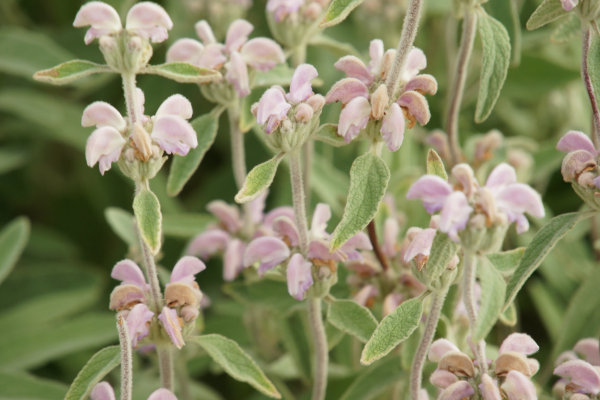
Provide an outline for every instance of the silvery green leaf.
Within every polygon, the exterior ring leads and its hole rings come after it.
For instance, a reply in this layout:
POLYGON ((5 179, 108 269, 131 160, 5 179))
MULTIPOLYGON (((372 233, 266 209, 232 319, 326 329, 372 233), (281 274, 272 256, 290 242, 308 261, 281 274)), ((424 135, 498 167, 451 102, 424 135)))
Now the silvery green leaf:
POLYGON ((448 177, 443 163, 440 157, 437 152, 433 149, 429 149, 427 156, 427 174, 436 175, 447 181, 448 177))
POLYGON ((335 147, 343 146, 347 144, 342 136, 338 135, 337 131, 339 127, 335 124, 331 124, 327 123, 320 126, 318 130, 313 133, 310 137, 311 139, 323 142, 335 147))
POLYGON ((241 132, 244 133, 248 132, 256 123, 256 117, 252 114, 251 109, 252 105, 260 100, 263 93, 264 95, 264 90, 252 90, 250 94, 242 99, 241 106, 239 122, 239 127, 241 132))
POLYGON ((56 85, 60 85, 67 84, 88 76, 99 73, 115 73, 109 66, 97 64, 89 61, 81 60, 72 60, 59 65, 50 69, 40 71, 36 72, 33 76, 35 80, 56 85))
POLYGON ((364 348, 360 360, 361 364, 368 365, 391 352, 396 346, 408 338, 419 325, 423 311, 423 301, 419 298, 414 298, 401 303, 394 311, 383 319, 364 348))
POLYGON ((280 394, 275 387, 258 366, 242 349, 236 342, 217 334, 210 334, 196 337, 196 341, 211 357, 214 361, 218 364, 230 375, 236 380, 248 383, 260 392, 272 398, 281 398, 280 394))
POLYGON ((341 171, 328 159, 319 153, 315 153, 313 157, 313 173, 311 179, 311 186, 316 195, 324 202, 330 205, 333 214, 340 217, 343 213, 344 201, 349 190, 349 175, 341 171))
POLYGON ((488 259, 498 271, 504 275, 509 275, 513 273, 517 266, 525 250, 525 247, 521 247, 505 252, 487 254, 485 255, 488 259))
POLYGON ((155 194, 148 189, 143 189, 134 197, 133 208, 137 223, 139 233, 143 240, 150 248, 153 254, 157 254, 161 246, 161 235, 162 217, 160 209, 160 204, 155 194))
POLYGON ((2 371, 0 374, 0 398, 4 400, 63 400, 68 389, 66 385, 57 381, 41 378, 22 371, 2 371))
POLYGON ((328 308, 327 321, 340 330, 354 336, 364 343, 368 341, 377 327, 378 323, 371 311, 352 300, 335 300, 330 303, 328 308))
POLYGON ((30 233, 30 223, 28 218, 24 217, 18 217, 12 221, 0 231, 0 284, 9 275, 17 262, 28 241, 30 233))
POLYGON ((173 214, 171 213, 163 215, 162 226, 162 230, 165 236, 175 237, 179 238, 188 239, 204 231, 205 227, 215 219, 208 214, 198 213, 181 213, 173 214))
POLYGON ((325 324, 325 328, 327 339, 328 348, 330 351, 338 345, 344 337, 345 333, 334 326, 328 322, 325 324))
POLYGON ((143 74, 153 74, 162 76, 180 83, 196 83, 198 84, 211 82, 222 77, 222 75, 217 71, 211 69, 199 67, 188 63, 180 62, 175 62, 158 65, 148 66, 139 72, 143 74))
POLYGON ((345 391, 339 400, 369 400, 374 398, 393 385, 401 381, 402 378, 405 378, 406 373, 402 371, 399 360, 395 356, 382 361, 364 370, 345 391))
POLYGON ((193 120, 191 124, 197 134, 198 142, 198 146, 190 151, 186 156, 175 155, 172 162, 167 183, 167 193, 171 196, 175 196, 179 194, 185 185, 198 168, 204 156, 215 140, 218 128, 218 120, 220 113, 214 111, 203 115, 193 120))
POLYGON ((382 159, 371 151, 355 159, 350 171, 350 187, 344 213, 341 221, 335 229, 331 237, 330 244, 330 251, 338 249, 352 237, 359 232, 363 230, 376 214, 380 203, 386 191, 390 176, 390 170, 382 159))
POLYGON ((425 271, 428 277, 432 280, 439 278, 446 269, 448 265, 457 252, 459 248, 458 244, 452 241, 448 236, 448 235, 440 231, 437 231, 433 241, 430 253, 425 266, 425 271))
POLYGON ((359 51, 352 45, 348 43, 341 42, 327 35, 322 34, 313 37, 308 44, 318 47, 320 47, 327 50, 337 57, 342 57, 348 55, 353 55, 357 57, 362 57, 359 51))
POLYGON ((553 32, 551 36, 551 41, 558 44, 562 44, 567 43, 577 36, 581 31, 581 22, 575 13, 571 13, 553 32))
POLYGON ((135 219, 134 215, 127 211, 116 207, 108 207, 104 212, 106 220, 114 232, 129 246, 137 246, 139 245, 137 236, 135 230, 135 219))
POLYGON ((517 316, 517 312, 516 307, 513 302, 499 317, 499 321, 506 326, 510 327, 514 327, 517 323, 518 321, 517 316))
POLYGON ((503 277, 485 257, 479 257, 477 260, 477 273, 481 287, 481 296, 480 305, 474 330, 474 341, 478 341, 485 338, 498 319, 502 311, 506 289, 506 284, 503 277))
POLYGON ((279 164, 283 158, 284 153, 280 153, 269 160, 253 168, 248 174, 242 187, 235 197, 235 201, 241 204, 254 200, 270 187, 274 178, 279 164))
POLYGON ((323 19, 319 24, 319 28, 325 28, 333 26, 338 24, 345 20, 352 11, 361 4, 365 0, 333 0, 330 4, 328 9, 323 19))
POLYGON ((542 4, 536 9, 529 19, 526 25, 528 30, 533 30, 543 26, 551 22, 568 14, 570 12, 563 10, 561 1, 553 0, 544 0, 542 4))
POLYGON ((90 394, 95 385, 101 381, 104 377, 121 363, 121 354, 119 346, 111 346, 103 349, 94 354, 92 357, 80 371, 71 386, 64 400, 86 400, 90 394))
POLYGON ((508 33, 503 25, 498 21, 482 10, 478 12, 478 30, 481 38, 483 49, 483 54, 478 98, 476 107, 475 118, 475 123, 481 123, 489 116, 499 96, 503 85, 506 78, 511 57, 511 52, 510 39, 508 33))
MULTIPOLYGON (((401 364, 402 368, 406 371, 410 371, 413 361, 424 331, 424 324, 420 324, 414 332, 403 342, 400 354, 401 364)), ((439 328, 441 324, 438 324, 438 330, 439 328)))

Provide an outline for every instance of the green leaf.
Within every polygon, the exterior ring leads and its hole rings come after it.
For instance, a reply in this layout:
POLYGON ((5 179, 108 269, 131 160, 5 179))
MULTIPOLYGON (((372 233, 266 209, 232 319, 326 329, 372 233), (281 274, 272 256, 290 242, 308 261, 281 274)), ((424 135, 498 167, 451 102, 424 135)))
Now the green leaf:
POLYGON ((133 208, 137 223, 139 234, 150 248, 153 254, 157 254, 161 245, 161 231, 162 217, 160 209, 160 204, 155 194, 148 189, 141 189, 143 190, 134 197, 133 208))
POLYGON ((110 372, 119 365, 121 361, 120 356, 120 350, 119 346, 111 346, 103 349, 94 354, 84 367, 82 368, 73 382, 64 400, 86 400, 94 387, 98 383, 110 372))
POLYGON ((374 398, 388 388, 401 381, 405 374, 401 368, 399 360, 395 357, 390 358, 382 361, 368 368, 357 377, 340 398, 340 400, 369 400, 374 398))
POLYGON ((371 151, 355 159, 350 171, 350 187, 346 205, 342 219, 333 232, 330 243, 330 251, 338 249, 357 233, 363 230, 376 214, 380 203, 386 191, 390 176, 390 170, 382 159, 371 151))
POLYGON ((491 262, 494 267, 503 274, 512 274, 516 268, 525 251, 525 247, 521 247, 508 251, 497 253, 486 254, 487 259, 491 262))
POLYGON ((331 124, 327 123, 320 126, 310 137, 310 139, 320 141, 328 144, 335 147, 339 147, 343 146, 347 144, 345 141, 343 136, 338 135, 337 131, 339 127, 335 124, 331 124))
POLYGON ((281 398, 280 394, 275 387, 258 366, 241 348, 236 342, 217 334, 210 334, 196 337, 197 342, 213 359, 217 363, 230 375, 237 380, 248 383, 260 392, 272 398, 281 398))
POLYGON ((311 186, 313 190, 319 197, 322 201, 330 205, 333 213, 338 216, 342 216, 345 199, 349 190, 349 178, 347 174, 341 171, 329 160, 316 152, 313 157, 313 173, 311 179, 311 186))
POLYGON ((290 86, 291 79, 295 70, 284 64, 280 64, 268 71, 256 71, 251 86, 252 89, 256 88, 265 87, 270 87, 274 85, 286 86, 290 86))
POLYGON ((552 0, 544 0, 542 4, 536 9, 529 19, 526 25, 528 30, 533 30, 543 26, 551 22, 568 14, 569 12, 564 10, 560 1, 552 0))
POLYGON ((251 109, 252 105, 260 100, 261 97, 264 92, 263 90, 252 90, 250 94, 242 99, 241 104, 240 116, 239 121, 239 127, 241 132, 244 133, 248 132, 256 123, 256 117, 252 114, 251 109))
POLYGON ((338 24, 345 20, 352 11, 361 4, 365 0, 333 0, 329 6, 324 18, 319 24, 319 28, 325 28, 333 26, 338 24))
POLYGON ((481 286, 481 298, 480 305, 474 330, 474 340, 477 341, 484 339, 495 324, 502 312, 506 290, 506 284, 502 276, 485 257, 479 257, 477 261, 479 261, 477 272, 481 286))
POLYGON ((280 319, 280 329, 281 337, 284 347, 291 356, 294 364, 304 382, 310 382, 311 376, 311 355, 310 346, 307 333, 302 316, 300 312, 294 312, 289 317, 280 319))
POLYGON ((110 207, 105 210, 105 218, 112 229, 128 246, 139 246, 137 235, 135 231, 135 219, 134 215, 127 211, 116 207, 110 207))
POLYGON ((345 333, 334 326, 331 323, 327 322, 325 326, 328 347, 329 351, 330 351, 338 345, 344 337, 345 333))
POLYGON ((97 64, 86 60, 72 60, 59 65, 50 69, 39 71, 34 74, 33 78, 38 81, 58 85, 67 84, 88 76, 99 73, 115 73, 109 66, 97 64))
POLYGON ((369 340, 377 327, 378 323, 374 316, 367 308, 360 305, 352 300, 335 300, 329 304, 327 319, 331 324, 340 330, 354 336, 365 343, 369 340))
POLYGON ((362 353, 360 362, 364 365, 368 365, 391 352, 395 347, 410 336, 419 325, 423 310, 423 301, 419 298, 414 298, 402 303, 390 314, 383 319, 364 348, 362 353))
POLYGON ((179 194, 185 185, 198 168, 204 156, 213 143, 217 134, 219 113, 217 112, 210 112, 195 119, 190 123, 196 132, 198 140, 198 146, 190 151, 186 156, 175 155, 171 166, 167 183, 167 191, 170 196, 175 196, 179 194))
POLYGON ((517 294, 531 274, 535 271, 550 251, 580 220, 591 217, 596 211, 581 213, 567 213, 553 218, 543 227, 536 233, 523 255, 516 270, 509 281, 507 286, 504 310, 513 302, 517 294))
POLYGON ((0 231, 0 284, 9 275, 17 262, 29 238, 30 230, 30 221, 25 217, 18 217, 12 221, 0 231))
POLYGON ((553 32, 551 36, 551 41, 558 44, 562 44, 567 43, 577 36, 581 31, 581 22, 579 18, 575 13, 571 13, 566 20, 559 25, 553 32))
POLYGON ((25 165, 30 157, 31 156, 31 152, 24 148, 15 146, 5 146, 0 149, 0 174, 3 174, 19 168, 25 165))
POLYGON ((169 236, 186 239, 190 238, 204 231, 206 225, 214 220, 214 218, 208 214, 196 213, 179 213, 177 214, 167 214, 163 215, 162 226, 162 230, 165 236, 169 236))
POLYGON ((333 38, 326 35, 322 34, 313 37, 308 44, 318 47, 322 48, 327 50, 337 57, 342 57, 348 55, 353 55, 357 57, 361 57, 361 55, 355 47, 349 43, 340 42, 333 38))
POLYGON ((499 96, 503 85, 506 78, 511 57, 511 52, 510 39, 508 33, 503 25, 498 21, 481 10, 478 14, 478 28, 482 43, 483 49, 482 69, 480 79, 479 93, 476 107, 475 118, 475 123, 481 123, 489 116, 499 96))
POLYGON ((254 200, 266 190, 269 188, 273 181, 279 164, 283 158, 284 153, 280 153, 269 160, 253 168, 248 174, 242 187, 235 197, 235 201, 241 204, 254 200))
POLYGON ((425 271, 428 277, 433 280, 438 279, 446 269, 449 263, 456 254, 458 250, 458 245, 449 238, 448 235, 440 231, 437 231, 434 238, 429 256, 425 267, 425 271))
POLYGON ((259 305, 270 309, 276 312, 284 314, 288 313, 292 309, 299 306, 300 303, 289 295, 286 283, 263 279, 253 283, 236 282, 228 283, 223 286, 223 291, 244 305, 248 303, 259 305))
POLYGON ((517 312, 516 307, 513 302, 499 317, 500 322, 506 326, 511 327, 517 326, 516 325, 518 321, 517 316, 517 312))
POLYGON ((2 371, 0 374, 0 399, 5 400, 63 400, 68 388, 64 384, 46 379, 39 378, 29 374, 21 372, 7 371, 2 371))
POLYGON ((537 312, 547 332, 554 344, 559 338, 564 322, 566 307, 560 297, 548 287, 548 285, 541 280, 532 278, 527 285, 527 289, 537 312))
POLYGON ((447 181, 448 177, 443 163, 440 157, 437 152, 433 149, 429 149, 427 156, 427 174, 436 175, 447 181))
POLYGON ((175 62, 152 66, 148 66, 139 72, 143 74, 153 74, 162 76, 180 83, 196 83, 198 84, 211 82, 222 77, 222 75, 217 71, 211 69, 199 67, 188 63, 180 62, 175 62))

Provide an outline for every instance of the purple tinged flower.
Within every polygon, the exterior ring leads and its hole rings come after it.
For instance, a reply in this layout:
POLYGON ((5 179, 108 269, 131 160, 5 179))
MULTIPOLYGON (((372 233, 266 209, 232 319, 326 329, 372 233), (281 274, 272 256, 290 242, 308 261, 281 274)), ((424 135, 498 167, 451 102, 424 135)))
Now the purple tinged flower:
POLYGON ((285 261, 290 255, 289 247, 280 239, 273 237, 263 236, 252 241, 247 247, 244 254, 244 266, 248 267, 260 261, 260 265, 258 271, 260 275, 264 275, 266 271, 271 269, 285 261))
POLYGON ((195 275, 202 271, 206 269, 205 265, 202 261, 195 257, 189 256, 184 256, 178 261, 173 270, 171 274, 170 280, 170 284, 175 283, 185 283, 191 285, 195 283, 195 275))
POLYGON ((481 380, 482 381, 479 387, 482 393, 484 400, 502 400, 502 396, 498 387, 497 379, 493 379, 487 374, 483 374, 481 380))
MULTIPOLYGON (((409 115, 418 121, 422 126, 427 124, 429 122, 431 115, 429 108, 428 103, 426 99, 422 94, 415 91, 406 91, 399 97, 396 103, 407 110, 409 115)), ((409 124, 409 128, 412 128, 413 126, 409 124)))
POLYGON ((401 303, 403 299, 402 295, 398 293, 389 293, 384 299, 382 307, 382 313, 383 317, 384 317, 392 313, 401 303))
POLYGON ((364 232, 359 232, 352 237, 343 245, 340 248, 341 251, 346 254, 348 260, 357 260, 362 261, 363 259, 362 255, 359 250, 372 250, 373 248, 369 238, 364 232))
POLYGON ((294 211, 292 207, 288 206, 281 206, 283 207, 278 207, 268 212, 265 216, 263 220, 263 225, 269 228, 271 228, 273 224, 276 219, 282 216, 288 217, 290 220, 294 221, 295 216, 294 215, 294 211))
POLYGON ((272 14, 274 19, 277 23, 281 23, 289 14, 296 13, 305 2, 305 0, 268 0, 266 8, 268 12, 272 14))
POLYGON ((177 315, 177 311, 175 309, 171 309, 165 306, 162 311, 158 317, 171 340, 174 345, 180 350, 185 344, 183 337, 181 332, 182 328, 177 315))
POLYGON ((155 390, 148 398, 148 400, 177 400, 177 398, 170 390, 163 388, 162 388, 155 390))
POLYGON ((523 333, 513 333, 506 338, 502 343, 499 349, 499 353, 500 355, 506 352, 516 352, 520 353, 524 355, 530 355, 538 351, 539 347, 535 341, 528 335, 523 333))
POLYGON ((145 304, 136 304, 129 313, 126 320, 128 329, 132 342, 131 344, 133 348, 137 348, 138 341, 148 336, 150 323, 154 315, 145 304))
POLYGON ((221 68, 227 60, 227 57, 222 54, 222 44, 208 44, 201 55, 197 65, 200 67, 213 69, 217 70, 221 68))
POLYGON ((364 307, 368 305, 370 299, 379 295, 379 291, 376 286, 371 284, 363 287, 359 292, 354 295, 353 300, 358 304, 364 307))
POLYGON ((509 221, 517 223, 517 233, 522 233, 528 230, 529 224, 524 214, 526 212, 535 217, 540 218, 544 217, 545 211, 541 200, 541 196, 533 189, 529 186, 524 184, 514 184, 507 187, 499 193, 496 198, 496 203, 499 210, 505 213, 509 221))
POLYGON ((591 393, 596 395, 600 393, 600 375, 597 369, 587 362, 582 360, 571 360, 560 365, 554 370, 554 374, 563 377, 570 378, 573 383, 582 387, 591 393))
POLYGON ((452 186, 441 177, 434 175, 424 175, 415 182, 410 188, 407 194, 407 199, 420 199, 428 213, 432 213, 441 210, 447 197, 453 192, 452 186))
POLYGON ((382 63, 384 55, 384 45, 383 41, 379 39, 375 39, 370 42, 369 53, 371 60, 368 66, 369 72, 374 76, 380 76, 381 72, 382 63))
POLYGON ((426 74, 416 76, 406 83, 403 89, 404 92, 412 91, 416 91, 422 94, 436 95, 438 87, 436 79, 433 76, 426 74))
POLYGON ((328 204, 322 203, 318 203, 315 209, 311 222, 311 227, 310 232, 312 237, 316 239, 329 237, 329 235, 326 231, 327 226, 330 219, 332 215, 331 210, 328 204))
POLYGON ((173 23, 166 11, 162 7, 155 3, 149 2, 141 2, 136 4, 129 10, 126 21, 126 30, 133 32, 142 37, 149 38, 154 42, 158 43, 162 42, 168 38, 168 30, 172 29, 173 23))
POLYGON ((446 389, 453 384, 459 381, 458 377, 453 373, 446 370, 436 369, 430 377, 430 382, 435 386, 442 389, 446 389))
POLYGON ((455 191, 446 198, 441 214, 440 225, 440 231, 447 233, 451 240, 459 242, 458 231, 463 230, 466 226, 473 208, 469 206, 468 201, 464 193, 459 191, 455 191))
POLYGON ((301 254, 296 253, 291 258, 287 267, 287 279, 288 291, 291 296, 300 301, 303 300, 307 291, 313 283, 312 268, 312 263, 306 261, 301 254))
POLYGON ((215 253, 224 251, 230 242, 231 237, 228 233, 220 229, 211 229, 195 237, 189 245, 185 253, 191 255, 199 256, 205 260, 209 259, 215 253))
POLYGON ((112 127, 106 126, 95 130, 88 139, 86 145, 86 161, 89 167, 93 167, 97 163, 99 163, 99 169, 102 175, 111 168, 111 164, 119 159, 124 145, 127 143, 119 131, 112 127))
POLYGON ((389 151, 393 152, 397 151, 403 142, 405 127, 405 122, 404 115, 400 107, 397 103, 393 103, 389 108, 383 118, 381 129, 381 133, 383 134, 383 138, 389 151))
POLYGON ((139 266, 133 261, 128 259, 126 259, 117 263, 113 268, 111 274, 111 278, 122 281, 122 285, 134 285, 138 287, 143 291, 148 291, 151 287, 147 284, 143 273, 139 266))
POLYGON ((357 97, 363 97, 367 99, 369 98, 369 92, 367 86, 361 81, 355 78, 344 78, 334 84, 325 97, 326 104, 330 104, 339 101, 345 104, 357 97))
POLYGON ((374 80, 373 76, 363 62, 358 58, 354 56, 346 56, 339 59, 334 65, 335 68, 339 70, 344 72, 348 78, 355 78, 359 80, 366 85, 372 84, 374 80))
POLYGON ((90 400, 115 400, 115 395, 114 391, 112 387, 109 383, 104 381, 99 383, 95 385, 90 394, 90 400))
POLYGON ((578 150, 584 150, 595 156, 599 153, 595 148, 593 143, 589 137, 585 133, 578 131, 569 131, 561 138, 557 144, 556 149, 562 152, 569 153, 578 150))
POLYGON ((407 249, 404 255, 404 261, 408 262, 419 255, 425 256, 429 256, 435 235, 436 235, 436 229, 428 228, 424 229, 415 235, 407 249))
POLYGON ((191 118, 193 112, 191 104, 184 96, 177 94, 169 97, 162 103, 153 119, 154 123, 151 138, 166 152, 170 154, 178 154, 182 156, 187 155, 190 149, 197 147, 198 143, 196 133, 190 124, 186 120, 191 118))
POLYGON ((311 80, 317 77, 318 73, 315 67, 309 64, 301 64, 296 69, 291 80, 289 93, 286 95, 286 99, 292 104, 296 104, 306 100, 314 94, 312 90, 311 80))
POLYGON ((228 232, 232 233, 236 233, 241 229, 242 225, 242 221, 240 217, 240 213, 238 208, 234 206, 228 204, 221 200, 216 200, 209 203, 206 207, 208 211, 214 215, 218 219, 220 223, 228 232))
POLYGON ((566 11, 570 11, 575 7, 577 6, 579 1, 577 0, 560 0, 563 8, 566 11))
POLYGON ((460 351, 457 346, 447 339, 442 338, 433 342, 430 347, 428 354, 428 359, 433 362, 439 362, 445 354, 454 351, 458 352, 460 351))
POLYGON ((386 256, 394 258, 398 254, 397 241, 398 236, 400 232, 400 226, 397 219, 393 217, 389 217, 384 221, 383 236, 383 242, 382 250, 386 256))
POLYGON ((507 394, 509 400, 537 400, 537 395, 535 387, 529 378, 520 372, 512 369, 507 375, 505 381, 501 386, 502 390, 507 394))
POLYGON ((363 97, 356 97, 347 104, 341 112, 338 128, 338 133, 345 138, 346 143, 348 143, 352 140, 357 137, 361 130, 365 128, 369 122, 371 111, 371 107, 369 101, 363 97))
POLYGON ((262 193, 255 199, 249 203, 249 207, 250 218, 254 223, 259 224, 263 219, 264 215, 263 213, 266 206, 266 199, 270 191, 266 190, 262 193))
POLYGON ((223 278, 226 281, 233 281, 239 274, 244 268, 243 262, 243 258, 246 247, 245 243, 240 240, 236 238, 231 241, 227 247, 224 257, 224 261, 223 278))
POLYGON ((577 342, 573 349, 576 353, 582 354, 587 362, 595 366, 600 366, 599 340, 595 338, 585 338, 577 342))
POLYGON ((240 54, 247 65, 260 71, 269 71, 277 64, 281 64, 285 62, 285 56, 281 46, 274 41, 268 38, 253 38, 245 43, 240 50, 240 54))
POLYGON ((449 386, 442 392, 438 398, 438 400, 460 400, 464 398, 468 398, 474 394, 474 390, 468 381, 461 380, 456 382, 449 386))
POLYGON ((234 88, 240 97, 245 97, 250 94, 250 90, 247 65, 238 51, 231 51, 230 56, 230 60, 225 65, 227 72, 225 77, 234 87, 234 88))
POLYGON ((187 38, 183 38, 178 40, 169 47, 166 56, 166 63, 179 62, 186 62, 194 65, 198 65, 205 48, 199 41, 187 38))
POLYGON ((567 361, 579 359, 578 355, 574 351, 570 350, 563 352, 559 355, 555 361, 555 367, 556 367, 563 363, 567 361))
POLYGON ((195 24, 195 29, 197 34, 201 39, 205 45, 216 44, 217 42, 211 27, 206 20, 201 20, 195 24))
POLYGON ((227 54, 233 51, 239 51, 244 43, 248 42, 248 36, 254 29, 253 25, 247 21, 242 19, 237 19, 231 23, 227 31, 225 45, 224 49, 227 54))
POLYGON ((272 228, 278 237, 286 242, 291 247, 297 247, 299 244, 299 234, 296 226, 293 220, 286 216, 280 216, 273 221, 272 228))
POLYGON ((266 91, 260 99, 257 114, 257 123, 260 125, 266 125, 265 130, 268 135, 278 128, 280 122, 287 118, 287 113, 292 106, 286 102, 285 98, 282 92, 276 88, 271 88, 266 91))
POLYGON ((75 27, 80 27, 91 26, 85 36, 85 43, 88 44, 98 37, 118 32, 122 29, 121 22, 118 14, 114 8, 107 4, 99 1, 92 1, 81 7, 76 16, 73 25, 75 27))
POLYGON ((347 261, 347 255, 343 251, 339 249, 332 253, 329 252, 329 243, 325 240, 319 239, 317 240, 312 240, 309 244, 309 250, 308 248, 307 258, 312 259, 316 259, 324 261, 328 261, 331 260, 337 262, 347 261))
POLYGON ((412 79, 422 70, 426 68, 427 64, 427 60, 425 55, 422 50, 417 48, 413 48, 409 53, 407 60, 402 73, 402 81, 408 82, 412 79))
POLYGON ((111 105, 105 102, 97 101, 87 106, 83 113, 81 123, 83 127, 89 127, 94 125, 98 128, 105 127, 112 127, 123 133, 127 125, 126 121, 116 109, 111 105))

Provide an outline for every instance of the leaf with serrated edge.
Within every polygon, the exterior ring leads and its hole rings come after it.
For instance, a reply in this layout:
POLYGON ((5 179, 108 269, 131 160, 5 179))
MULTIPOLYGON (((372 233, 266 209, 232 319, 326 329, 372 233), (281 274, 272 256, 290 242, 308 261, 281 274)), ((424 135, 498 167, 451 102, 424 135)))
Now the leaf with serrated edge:
POLYGON ((140 73, 145 74, 155 74, 175 81, 181 83, 208 83, 222 77, 222 75, 217 71, 211 69, 199 67, 188 63, 180 62, 175 62, 173 63, 169 63, 147 67, 141 70, 140 73))
POLYGON ((333 26, 338 24, 345 20, 352 11, 361 4, 365 0, 333 0, 330 5, 323 19, 319 24, 319 28, 325 28, 333 26))
POLYGON ((508 274, 512 273, 517 266, 525 251, 525 247, 520 247, 515 249, 503 252, 487 254, 485 255, 495 268, 499 271, 504 274, 508 274))
POLYGON ((374 153, 369 152, 355 159, 350 171, 350 176, 351 182, 346 205, 342 219, 332 234, 330 242, 330 251, 336 250, 357 233, 363 230, 376 214, 380 203, 386 191, 390 176, 390 170, 382 159, 374 153))
POLYGON ((570 12, 563 10, 561 1, 555 0, 544 0, 542 4, 536 9, 529 19, 526 25, 528 30, 533 30, 543 26, 551 22, 568 14, 570 12))
POLYGON ((4 228, 0 233, 0 283, 8 276, 14 267, 26 245, 28 241, 30 232, 30 221, 25 217, 18 217, 6 226, 4 228))
POLYGON ((218 364, 230 375, 235 379, 239 381, 246 382, 262 393, 273 398, 281 398, 280 394, 275 387, 258 366, 241 348, 236 342, 217 334, 201 335, 195 338, 197 342, 211 357, 214 361, 218 364))
POLYGON ((34 74, 33 78, 38 81, 59 85, 67 84, 88 76, 99 73, 110 73, 115 72, 110 67, 83 60, 72 60, 49 69, 37 72, 34 74))
POLYGON ((451 260, 456 254, 458 250, 458 245, 449 238, 448 235, 440 231, 437 231, 433 241, 430 253, 425 266, 425 271, 428 277, 433 280, 439 278, 446 269, 451 260))
POLYGON ((235 197, 235 201, 241 204, 254 200, 270 187, 276 174, 277 168, 285 153, 280 153, 271 159, 253 168, 247 175, 242 187, 235 197))
POLYGON ((343 146, 347 144, 342 136, 338 135, 338 126, 335 124, 331 124, 327 123, 320 126, 318 130, 313 133, 310 137, 310 139, 323 142, 330 145, 335 147, 339 147, 343 146))
POLYGON ((581 213, 567 213, 553 218, 543 227, 537 232, 523 254, 517 268, 509 281, 507 286, 504 310, 513 302, 517 294, 526 281, 542 262, 545 257, 564 236, 581 220, 590 217, 596 213, 595 211, 581 213))
POLYGON ((420 322, 423 311, 423 301, 419 298, 415 298, 404 302, 399 306, 390 314, 383 319, 364 348, 362 353, 360 362, 364 365, 368 365, 391 352, 396 346, 409 337, 418 326, 420 322))
POLYGON ((137 236, 135 232, 135 228, 134 215, 127 211, 116 207, 108 207, 104 212, 106 220, 112 229, 124 242, 130 246, 134 246, 138 245, 137 236))
POLYGON ((98 383, 110 372, 120 364, 120 350, 119 346, 111 346, 103 349, 94 354, 84 367, 82 368, 73 382, 64 400, 83 400, 87 399, 93 388, 98 383))
POLYGON ((144 189, 134 197, 133 208, 137 222, 139 234, 150 248, 153 254, 157 254, 161 245, 161 232, 162 218, 159 201, 155 194, 148 189, 144 189))
POLYGON ((475 115, 475 123, 482 123, 490 114, 499 96, 503 85, 506 78, 511 58, 511 52, 510 39, 508 33, 503 25, 498 21, 482 10, 478 12, 478 28, 483 47, 483 55, 479 91, 475 115))
POLYGON ((377 321, 371 312, 367 308, 360 305, 352 300, 334 300, 329 306, 327 320, 334 326, 340 330, 356 337, 363 342, 367 342, 370 338, 377 327, 377 321))
POLYGON ((487 258, 480 256, 477 260, 478 265, 477 272, 481 286, 481 297, 480 306, 474 330, 474 341, 478 341, 485 338, 498 319, 502 311, 506 289, 506 284, 501 274, 493 266, 487 258))
POLYGON ((403 372, 398 359, 391 356, 390 358, 374 365, 362 372, 346 390, 339 400, 369 400, 373 398, 396 383, 400 382, 402 377, 406 375, 406 372, 403 372))
POLYGON ((167 183, 167 192, 170 196, 174 196, 178 195, 199 166, 204 156, 215 140, 218 128, 218 114, 211 112, 194 119, 191 124, 195 131, 198 138, 198 146, 190 151, 186 156, 175 155, 172 162, 167 183))
POLYGON ((433 149, 429 149, 427 156, 427 174, 436 175, 447 181, 448 177, 443 163, 440 157, 437 152, 433 149))

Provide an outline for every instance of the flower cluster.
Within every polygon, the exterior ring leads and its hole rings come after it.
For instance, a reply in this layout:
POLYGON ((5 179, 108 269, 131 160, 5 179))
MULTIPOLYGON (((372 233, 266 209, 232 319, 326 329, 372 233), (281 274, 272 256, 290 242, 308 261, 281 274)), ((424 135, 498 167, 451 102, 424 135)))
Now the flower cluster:
POLYGON ((321 18, 330 0, 268 0, 266 8, 267 12, 267 21, 271 31, 276 40, 284 45, 288 48, 296 50, 309 42, 311 38, 322 31, 315 26, 321 18))
POLYGON ((595 398, 600 392, 600 362, 599 343, 598 339, 592 338, 587 338, 579 341, 574 347, 572 351, 567 351, 560 354, 556 361, 556 366, 554 374, 562 377, 556 383, 553 388, 554 393, 561 396, 561 398, 577 400, 588 400, 592 397, 595 398), (578 354, 583 356, 586 361, 579 359, 578 354))
MULTIPOLYGON (((227 32, 225 44, 218 43, 208 22, 203 20, 195 25, 196 31, 202 42, 192 39, 180 39, 171 46, 167 53, 167 62, 186 62, 201 67, 219 70, 224 67, 226 72, 224 78, 228 84, 232 85, 239 97, 246 97, 250 92, 249 68, 261 71, 268 71, 278 64, 285 62, 285 56, 280 46, 272 40, 267 38, 258 38, 248 39, 249 34, 253 31, 254 27, 247 20, 239 19, 231 23, 227 32)), ((231 99, 216 95, 220 92, 225 92, 221 82, 214 82, 217 87, 208 97, 210 101, 227 104, 231 99)))
POLYGON ((520 333, 513 333, 506 338, 500 347, 498 356, 494 361, 488 360, 488 369, 485 373, 468 355, 460 351, 453 343, 446 339, 438 339, 431 345, 428 356, 429 360, 438 364, 436 369, 430 378, 431 384, 443 390, 438 399, 451 400, 467 398, 477 393, 485 400, 499 400, 503 398, 525 400, 537 400, 537 394, 534 386, 530 379, 539 369, 539 363, 535 359, 526 357, 536 352, 540 348, 530 336, 520 333))
MULTIPOLYGON (((90 400, 115 400, 115 395, 114 390, 111 385, 107 382, 100 382, 94 386, 90 394, 90 400)), ((161 388, 154 391, 148 398, 148 400, 177 400, 177 397, 168 389, 161 388)))
POLYGON ((409 54, 400 81, 400 93, 394 93, 390 100, 385 83, 389 75, 397 52, 392 49, 384 53, 384 46, 382 40, 372 40, 370 47, 371 60, 368 67, 359 59, 353 56, 344 56, 334 64, 335 68, 344 72, 347 77, 336 83, 326 95, 326 104, 341 101, 343 107, 339 121, 338 132, 348 143, 359 135, 363 129, 370 138, 378 140, 380 134, 391 152, 398 150, 402 143, 405 128, 413 128, 417 121, 422 125, 428 124, 431 115, 424 93, 435 94, 437 91, 437 82, 432 75, 418 75, 419 71, 425 68, 427 63, 425 55, 420 49, 414 48, 409 54))

